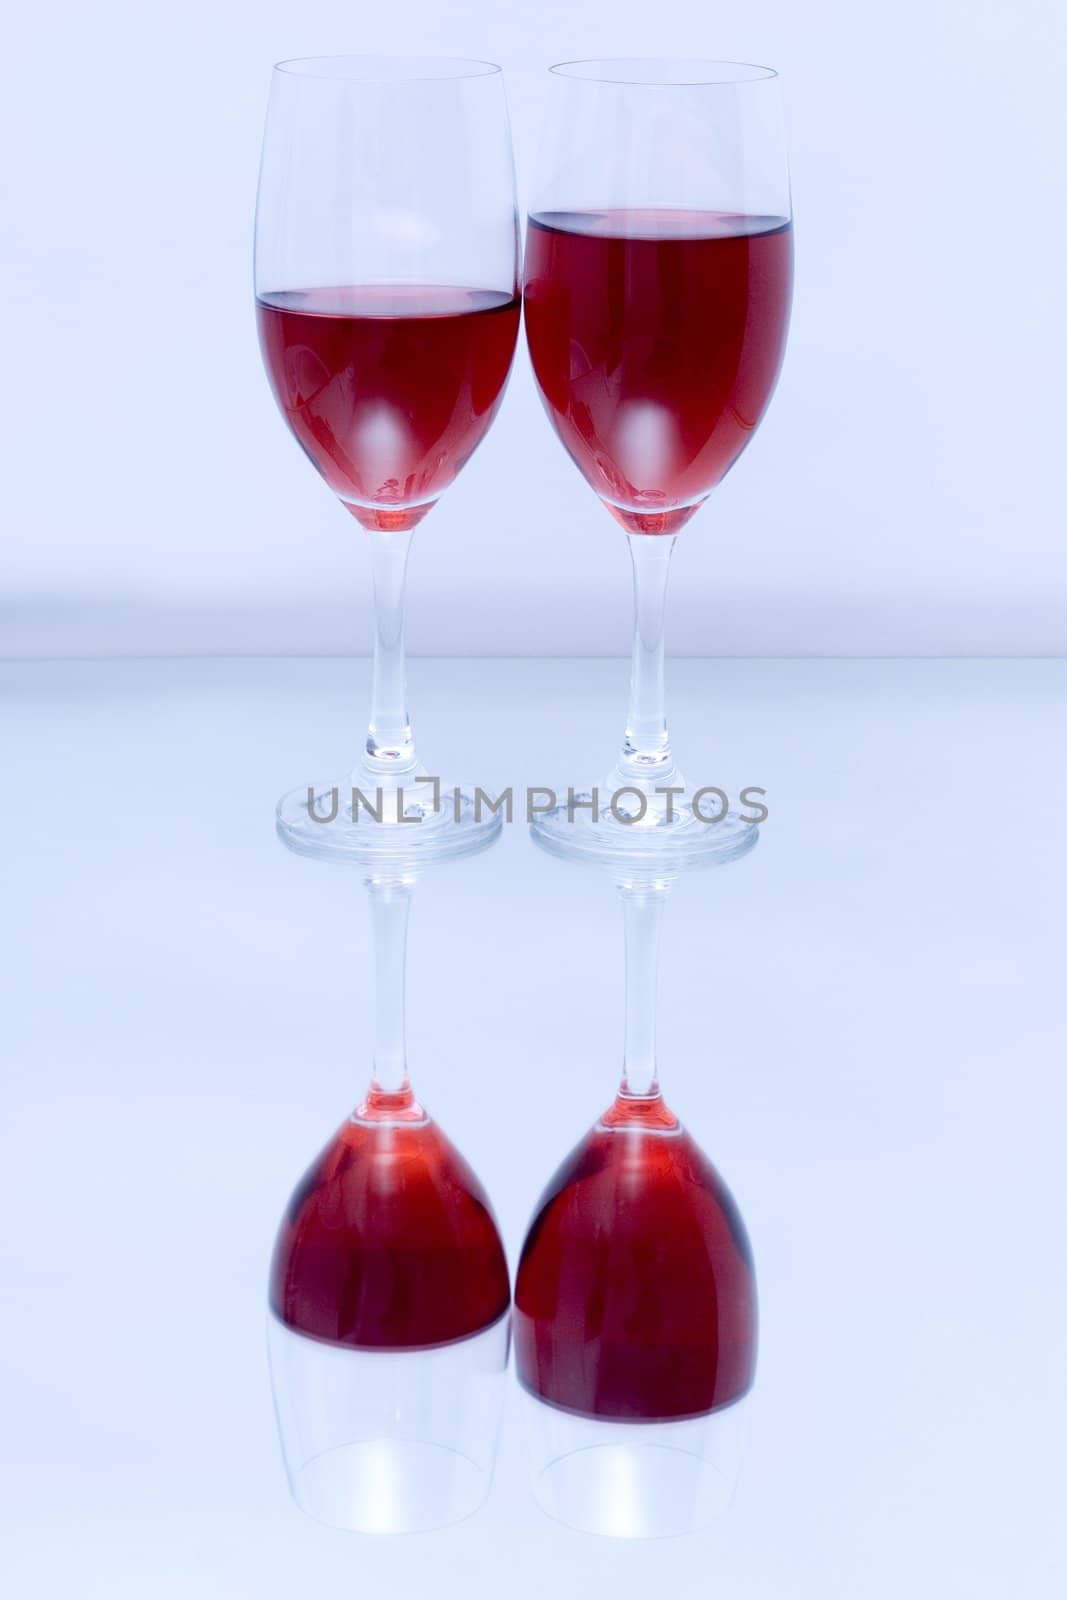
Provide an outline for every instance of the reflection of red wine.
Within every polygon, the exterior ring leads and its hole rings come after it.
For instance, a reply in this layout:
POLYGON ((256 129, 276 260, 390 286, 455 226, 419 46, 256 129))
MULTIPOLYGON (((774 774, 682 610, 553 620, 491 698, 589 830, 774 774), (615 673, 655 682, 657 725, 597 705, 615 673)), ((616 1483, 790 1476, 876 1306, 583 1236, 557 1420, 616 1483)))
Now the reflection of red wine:
POLYGON ((519 1381, 539 1399, 583 1415, 632 1421, 661 1420, 702 1414, 741 1398, 753 1381, 756 1344, 756 1297, 750 1247, 736 1206, 715 1170, 660 1101, 627 1101, 622 1097, 562 1165, 542 1196, 523 1248, 515 1292, 515 1346, 519 1381))
POLYGON ((275 396, 296 438, 331 487, 364 526, 389 530, 414 526, 453 479, 480 442, 492 421, 510 368, 518 327, 519 299, 504 293, 440 286, 376 285, 287 291, 262 297, 256 302, 261 348, 275 396))
POLYGON ((525 319, 532 362, 549 416, 580 470, 628 532, 676 532, 729 469, 751 437, 772 394, 783 352, 791 293, 792 227, 780 218, 655 209, 551 213, 530 217, 526 253, 525 319))
POLYGON ((414 1349, 443 1344, 483 1330, 507 1311, 511 1294, 504 1252, 487 1197, 466 1162, 407 1092, 401 1096, 376 1096, 340 1129, 295 1190, 277 1236, 271 1271, 270 1304, 277 1317, 296 1331, 334 1343, 365 1348, 414 1349))

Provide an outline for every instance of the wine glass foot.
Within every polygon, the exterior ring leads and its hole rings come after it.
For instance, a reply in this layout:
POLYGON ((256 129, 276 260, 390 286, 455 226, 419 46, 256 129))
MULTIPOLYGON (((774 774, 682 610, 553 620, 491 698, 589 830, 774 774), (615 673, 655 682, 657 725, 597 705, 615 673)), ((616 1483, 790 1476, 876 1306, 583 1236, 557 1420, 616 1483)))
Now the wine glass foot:
POLYGON ((722 865, 748 854, 758 843, 759 825, 730 810, 716 820, 707 820, 688 803, 675 804, 669 813, 648 807, 643 816, 627 820, 609 810, 592 811, 593 793, 587 792, 536 817, 529 826, 534 841, 547 852, 566 860, 596 863, 625 875, 626 871, 677 871, 722 865))
POLYGON ((492 845, 500 833, 503 814, 489 810, 480 792, 442 784, 436 786, 413 784, 409 788, 373 787, 371 782, 348 779, 334 784, 315 785, 291 791, 279 800, 276 810, 276 832, 287 848, 299 854, 330 861, 345 861, 363 868, 405 869, 476 854, 492 845))

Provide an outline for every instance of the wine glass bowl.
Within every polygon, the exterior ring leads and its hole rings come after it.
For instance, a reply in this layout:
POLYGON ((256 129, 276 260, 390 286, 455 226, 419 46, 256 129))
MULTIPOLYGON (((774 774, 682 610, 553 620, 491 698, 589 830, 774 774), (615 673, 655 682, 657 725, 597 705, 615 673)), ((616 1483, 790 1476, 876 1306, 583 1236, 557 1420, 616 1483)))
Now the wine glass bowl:
POLYGON ((290 290, 260 296, 256 304, 260 343, 274 395, 296 440, 347 510, 367 529, 383 533, 407 532, 419 523, 480 444, 499 406, 518 335, 519 300, 515 292, 458 288, 443 285, 373 284, 290 290))
POLYGON ((514 1296, 516 1368, 523 1386, 545 1402, 581 1416, 636 1422, 661 1422, 700 1416, 742 1399, 752 1384, 756 1349, 756 1296, 751 1250, 737 1207, 714 1168, 660 1097, 620 1096, 558 1170, 539 1201, 522 1251, 514 1296))
POLYGON ((678 534, 748 445, 773 392, 784 348, 792 258, 791 225, 787 218, 660 206, 542 213, 530 217, 526 246, 525 323, 535 373, 548 416, 572 459, 617 522, 631 535, 678 534))
POLYGON ((511 1299, 506 1261, 488 1199, 468 1164, 408 1091, 394 1096, 372 1091, 357 1112, 345 1122, 297 1186, 280 1227, 271 1267, 270 1310, 284 1326, 311 1338, 361 1349, 424 1350, 481 1332, 506 1315, 511 1299))

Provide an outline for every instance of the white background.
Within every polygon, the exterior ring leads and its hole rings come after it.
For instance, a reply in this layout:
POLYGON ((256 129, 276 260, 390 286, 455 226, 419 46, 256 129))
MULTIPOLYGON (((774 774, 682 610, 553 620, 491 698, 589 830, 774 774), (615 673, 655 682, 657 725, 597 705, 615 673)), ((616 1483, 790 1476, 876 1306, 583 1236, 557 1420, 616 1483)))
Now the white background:
MULTIPOLYGON (((271 61, 290 55, 404 49, 491 57, 508 69, 520 180, 536 143, 543 66, 588 54, 701 54, 768 62, 782 70, 791 136, 798 260, 794 321, 782 383, 757 441, 686 535, 677 560, 670 640, 677 654, 1061 653, 1067 646, 1064 432, 1062 9, 1050 0, 903 0, 886 9, 829 0, 713 6, 688 0, 405 1, 402 7, 323 0, 188 0, 167 7, 138 0, 48 6, 17 6, 8 22, 0 127, 6 156, 0 268, 4 281, 0 446, 4 452, 0 654, 360 653, 367 648, 366 561, 357 533, 284 432, 260 368, 251 308, 251 233, 259 146, 271 61)), ((420 654, 617 654, 626 648, 628 571, 619 536, 549 432, 520 347, 507 402, 489 440, 419 534, 411 570, 410 648, 420 654)))

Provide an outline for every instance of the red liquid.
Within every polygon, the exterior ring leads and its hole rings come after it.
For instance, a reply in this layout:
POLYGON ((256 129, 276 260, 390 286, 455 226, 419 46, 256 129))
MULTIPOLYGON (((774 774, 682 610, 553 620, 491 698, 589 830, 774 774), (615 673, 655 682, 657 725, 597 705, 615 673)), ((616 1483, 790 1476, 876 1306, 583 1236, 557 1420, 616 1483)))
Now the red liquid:
POLYGON ((593 1417, 638 1421, 675 1419, 703 1414, 741 1398, 753 1383, 756 1349, 756 1293, 750 1246, 736 1206, 715 1170, 659 1100, 628 1103, 621 1099, 561 1166, 542 1197, 522 1250, 515 1295, 515 1348, 519 1379, 532 1394, 565 1410, 593 1417))
POLYGON ((532 362, 548 414, 568 451, 592 487, 628 532, 675 533, 728 471, 751 438, 772 395, 785 344, 792 283, 792 226, 778 218, 664 210, 606 210, 530 217, 526 251, 525 321, 532 362))
POLYGON ((505 1256, 489 1202, 474 1173, 408 1093, 402 1096, 373 1096, 357 1117, 346 1122, 297 1186, 278 1232, 271 1269, 270 1306, 290 1329, 333 1343, 372 1349, 423 1349, 460 1339, 486 1328, 509 1309, 510 1289, 505 1256))
POLYGON ((496 412, 511 365, 518 328, 519 300, 504 293, 442 286, 369 286, 284 291, 257 300, 260 344, 274 394, 297 440, 335 493, 365 527, 389 530, 413 527, 456 476, 484 436, 496 412))

